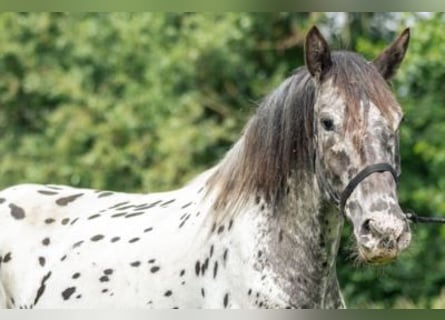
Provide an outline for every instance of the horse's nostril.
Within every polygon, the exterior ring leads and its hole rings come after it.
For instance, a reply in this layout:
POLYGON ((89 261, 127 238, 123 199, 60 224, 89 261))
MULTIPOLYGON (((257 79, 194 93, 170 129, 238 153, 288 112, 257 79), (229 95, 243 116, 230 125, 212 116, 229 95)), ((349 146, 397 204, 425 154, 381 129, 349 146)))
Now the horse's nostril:
POLYGON ((363 223, 361 229, 362 234, 365 234, 366 235, 371 233, 371 227, 370 225, 371 219, 366 219, 363 223))

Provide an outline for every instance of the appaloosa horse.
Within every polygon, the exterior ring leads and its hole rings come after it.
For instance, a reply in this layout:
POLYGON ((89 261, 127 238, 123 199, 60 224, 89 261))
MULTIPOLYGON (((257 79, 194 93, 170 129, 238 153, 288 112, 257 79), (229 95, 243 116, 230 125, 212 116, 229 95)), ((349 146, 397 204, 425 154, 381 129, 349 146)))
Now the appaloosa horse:
POLYGON ((339 308, 345 307, 338 285, 335 263, 344 217, 352 223, 359 257, 367 263, 383 263, 393 260, 408 246, 411 237, 408 222, 398 204, 395 182, 400 172, 398 145, 398 130, 402 117, 402 111, 386 82, 395 72, 404 57, 410 33, 407 29, 371 63, 355 53, 344 51, 332 52, 317 28, 313 27, 307 34, 305 48, 306 66, 300 68, 264 99, 256 113, 248 123, 242 136, 219 164, 202 174, 185 187, 171 192, 144 194, 132 194, 48 185, 18 185, 0 191, 0 306, 12 308, 83 308, 87 307, 212 308, 339 308))

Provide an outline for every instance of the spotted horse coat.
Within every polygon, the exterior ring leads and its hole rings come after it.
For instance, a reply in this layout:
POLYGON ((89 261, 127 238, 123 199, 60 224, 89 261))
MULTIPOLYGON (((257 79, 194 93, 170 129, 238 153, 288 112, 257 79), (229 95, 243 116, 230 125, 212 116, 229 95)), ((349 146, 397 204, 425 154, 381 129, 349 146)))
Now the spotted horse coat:
POLYGON ((73 188, 68 186, 27 184, 10 187, 0 192, 0 306, 6 308, 140 308, 341 308, 345 306, 336 275, 335 259, 345 218, 352 223, 360 259, 371 264, 391 261, 409 244, 410 234, 408 224, 397 202, 395 181, 389 172, 375 172, 359 183, 344 202, 344 212, 338 211, 338 196, 357 173, 377 162, 383 162, 399 171, 397 135, 402 113, 385 80, 393 74, 403 58, 409 38, 407 29, 372 64, 353 52, 331 52, 315 26, 307 34, 305 47, 306 67, 300 68, 265 99, 247 125, 244 133, 220 163, 202 174, 181 189, 164 193, 134 194, 73 188))
MULTIPOLYGON (((204 207, 198 205, 203 197, 201 177, 185 188, 172 192, 152 194, 129 194, 52 185, 19 185, 1 191, 0 224, 6 230, 14 231, 0 233, 1 255, 0 260, 2 292, 1 306, 25 308, 62 306, 67 307, 145 307, 174 308, 186 306, 193 307, 227 307, 238 306, 232 300, 237 293, 219 285, 228 275, 223 270, 232 268, 237 274, 236 259, 231 258, 231 241, 222 234, 234 233, 235 224, 220 225, 208 235, 200 235, 198 231, 205 223, 205 216, 200 212, 204 207), (194 242, 202 241, 208 236, 206 247, 194 246, 194 242)), ((258 293, 252 291, 252 298, 258 293)))

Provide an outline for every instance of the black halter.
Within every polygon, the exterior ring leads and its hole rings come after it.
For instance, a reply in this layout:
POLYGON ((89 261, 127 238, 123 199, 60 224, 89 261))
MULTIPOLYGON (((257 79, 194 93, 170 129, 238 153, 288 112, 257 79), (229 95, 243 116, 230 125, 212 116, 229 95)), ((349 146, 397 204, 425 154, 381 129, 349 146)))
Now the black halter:
MULTIPOLYGON (((343 191, 340 197, 339 204, 340 213, 344 214, 346 202, 352 193, 359 184, 367 177, 371 174, 377 172, 390 172, 398 185, 399 176, 394 168, 388 163, 379 163, 377 164, 369 165, 360 171, 348 184, 343 191)), ((415 214, 411 213, 406 213, 406 218, 410 221, 414 223, 445 223, 445 218, 437 217, 429 217, 419 216, 415 214)))
POLYGON ((371 174, 377 172, 382 172, 389 171, 393 176, 397 184, 399 179, 399 178, 395 169, 388 163, 379 163, 377 164, 369 165, 360 171, 348 184, 343 191, 340 197, 339 205, 340 213, 344 213, 346 202, 352 193, 359 184, 367 177, 371 174))

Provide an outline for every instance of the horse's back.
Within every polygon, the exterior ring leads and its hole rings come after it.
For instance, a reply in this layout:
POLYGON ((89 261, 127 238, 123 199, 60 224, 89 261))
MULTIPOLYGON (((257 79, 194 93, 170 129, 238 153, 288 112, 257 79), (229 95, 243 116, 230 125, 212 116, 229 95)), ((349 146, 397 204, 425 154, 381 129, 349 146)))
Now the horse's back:
POLYGON ((123 306, 142 306, 154 301, 153 288, 163 286, 159 279, 168 279, 172 273, 179 273, 190 246, 200 222, 199 212, 196 207, 198 192, 194 187, 164 193, 142 194, 130 194, 62 186, 25 184, 11 187, 0 191, 0 277, 1 281, 0 300, 4 288, 7 306, 34 307, 56 306, 62 303, 66 306, 90 306, 78 303, 85 299, 92 305, 112 306, 113 297, 118 298, 123 306), (127 290, 133 290, 133 296, 127 290))

